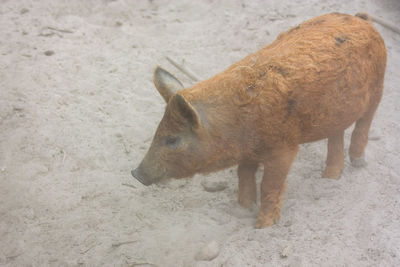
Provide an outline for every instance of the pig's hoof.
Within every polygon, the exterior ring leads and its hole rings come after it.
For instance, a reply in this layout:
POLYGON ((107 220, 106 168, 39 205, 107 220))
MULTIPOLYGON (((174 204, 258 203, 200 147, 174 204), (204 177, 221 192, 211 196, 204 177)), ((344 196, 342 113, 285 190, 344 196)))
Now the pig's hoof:
POLYGON ((367 163, 365 159, 364 156, 362 156, 357 158, 353 157, 350 157, 351 162, 352 166, 358 168, 364 167, 368 164, 367 163))
POLYGON ((256 200, 252 198, 241 197, 239 196, 238 202, 241 207, 251 210, 256 204, 256 200))
POLYGON ((329 166, 326 166, 326 167, 322 175, 322 178, 336 179, 340 179, 341 175, 343 169, 341 168, 337 168, 329 166))
POLYGON ((256 230, 257 229, 261 229, 272 226, 278 222, 279 222, 280 216, 281 215, 274 213, 276 214, 265 216, 259 216, 259 217, 255 225, 256 230))

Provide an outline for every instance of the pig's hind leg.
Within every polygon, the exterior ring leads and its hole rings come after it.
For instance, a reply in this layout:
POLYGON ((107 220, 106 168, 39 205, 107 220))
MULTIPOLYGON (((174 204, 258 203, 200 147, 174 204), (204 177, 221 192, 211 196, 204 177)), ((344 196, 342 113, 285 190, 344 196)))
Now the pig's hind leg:
POLYGON ((350 158, 351 162, 354 167, 362 167, 366 165, 366 162, 364 158, 364 154, 365 148, 368 142, 368 136, 371 124, 377 108, 382 94, 382 90, 380 90, 378 95, 373 98, 373 102, 374 101, 366 112, 361 118, 356 121, 355 127, 352 133, 350 146, 349 151, 350 158))
POLYGON ((261 186, 260 208, 257 222, 255 228, 262 228, 270 226, 279 221, 280 217, 280 210, 282 197, 285 187, 285 181, 288 173, 298 151, 298 146, 293 147, 289 147, 270 152, 264 164, 264 174, 261 186))
POLYGON ((251 209, 256 202, 257 195, 256 186, 256 179, 255 175, 259 164, 254 162, 244 162, 239 164, 237 172, 238 172, 239 184, 238 201, 241 206, 247 208, 251 209))
POLYGON ((344 168, 344 131, 339 132, 333 135, 328 138, 328 151, 326 163, 326 167, 323 173, 322 178, 328 178, 339 179, 342 172, 344 168))

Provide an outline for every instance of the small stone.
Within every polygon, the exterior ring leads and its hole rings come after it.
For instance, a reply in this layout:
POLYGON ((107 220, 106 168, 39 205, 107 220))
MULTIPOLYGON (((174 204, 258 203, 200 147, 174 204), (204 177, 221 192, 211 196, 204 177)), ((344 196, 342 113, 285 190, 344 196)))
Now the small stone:
POLYGON ((289 220, 285 222, 284 225, 286 227, 290 227, 292 225, 292 221, 289 220))
POLYGON ((43 53, 47 56, 52 56, 55 52, 51 50, 48 50, 43 53))
POLYGON ((368 134, 368 140, 374 141, 379 140, 381 139, 381 135, 382 135, 380 131, 376 128, 371 128, 368 134))
POLYGON ((17 112, 21 112, 24 111, 24 107, 23 106, 15 105, 13 107, 13 111, 17 112))
POLYGON ((377 135, 370 135, 368 139, 372 141, 376 141, 381 139, 381 137, 377 135))
POLYGON ((28 10, 30 9, 24 8, 23 8, 20 10, 20 14, 24 14, 30 11, 28 10))
POLYGON ((118 27, 122 26, 123 25, 122 22, 118 21, 117 21, 115 25, 118 27))
POLYGON ((116 67, 114 68, 110 70, 109 69, 109 73, 114 73, 118 71, 118 68, 116 67))
POLYGON ((292 254, 292 250, 291 246, 286 246, 281 252, 280 257, 282 258, 286 258, 292 254))
POLYGON ((216 192, 221 191, 227 188, 228 186, 227 182, 223 181, 209 181, 205 180, 201 182, 201 184, 203 187, 205 191, 210 192, 216 192))
POLYGON ((199 251, 195 257, 195 260, 200 261, 210 261, 216 258, 219 254, 219 247, 218 243, 214 240, 213 240, 199 251))
POLYGON ((38 174, 43 174, 48 172, 49 170, 49 168, 43 164, 40 163, 38 164, 37 165, 32 167, 33 169, 32 171, 37 173, 38 174))

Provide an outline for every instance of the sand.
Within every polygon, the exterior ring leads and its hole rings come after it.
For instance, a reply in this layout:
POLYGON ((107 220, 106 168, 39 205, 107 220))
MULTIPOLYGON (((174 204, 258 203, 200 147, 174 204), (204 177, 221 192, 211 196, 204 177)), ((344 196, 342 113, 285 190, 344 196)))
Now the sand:
MULTIPOLYGON (((326 153, 326 141, 303 145, 289 175, 280 222, 275 226, 260 230, 253 229, 258 210, 246 211, 237 205, 237 180, 235 168, 205 176, 198 175, 188 180, 173 180, 146 188, 131 177, 130 170, 138 165, 150 145, 151 139, 166 106, 152 84, 152 71, 157 64, 173 72, 187 87, 193 82, 167 62, 164 56, 170 56, 205 80, 252 52, 273 41, 279 33, 309 18, 334 11, 353 14, 362 10, 400 26, 400 2, 395 0, 373 1, 362 0, 252 1, 130 1, 2 0, 0 4, 0 265, 5 266, 400 266, 400 87, 400 35, 377 25, 387 45, 388 57, 384 96, 374 121, 370 141, 366 153, 367 166, 360 169, 352 168, 347 155, 345 169, 340 180, 321 179, 326 153), (218 192, 206 192, 202 185, 203 181, 227 182, 227 188, 218 192), (205 247, 213 247, 218 256, 208 261, 196 261, 196 256, 205 247)), ((349 129, 346 133, 346 151, 349 143, 349 129)))

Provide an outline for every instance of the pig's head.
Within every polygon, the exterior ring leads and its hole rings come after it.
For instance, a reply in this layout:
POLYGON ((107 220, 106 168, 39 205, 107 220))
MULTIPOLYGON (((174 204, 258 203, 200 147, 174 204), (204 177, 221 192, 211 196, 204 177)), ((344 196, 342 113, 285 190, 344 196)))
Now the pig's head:
POLYGON ((167 103, 167 107, 164 115, 158 127, 149 150, 140 164, 136 169, 132 171, 132 175, 144 185, 149 185, 162 179, 170 177, 177 178, 189 177, 200 171, 206 162, 207 156, 210 146, 208 140, 208 133, 201 121, 199 113, 193 105, 187 101, 184 96, 176 91, 183 89, 183 85, 174 77, 163 69, 158 67, 155 71, 154 76, 154 82, 156 87, 161 95, 167 103))

